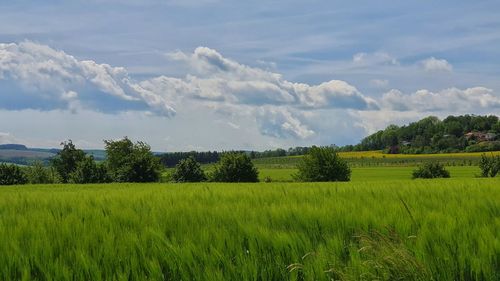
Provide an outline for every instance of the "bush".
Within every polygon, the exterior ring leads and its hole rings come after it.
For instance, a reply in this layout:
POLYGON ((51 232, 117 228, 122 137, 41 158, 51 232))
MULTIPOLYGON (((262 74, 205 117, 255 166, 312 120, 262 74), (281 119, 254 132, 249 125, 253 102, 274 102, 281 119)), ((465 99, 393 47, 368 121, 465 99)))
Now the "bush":
POLYGON ((471 145, 467 147, 465 151, 468 152, 481 152, 496 151, 500 150, 500 141, 486 141, 480 143, 471 145))
POLYGON ((420 178, 430 179, 433 178, 450 178, 450 174, 448 170, 445 169, 444 165, 438 162, 427 162, 429 163, 425 163, 417 168, 417 169, 413 171, 413 179, 420 178))
POLYGON ((78 162, 76 168, 69 176, 69 182, 78 184, 99 183, 104 183, 109 182, 109 177, 108 177, 106 169, 104 165, 98 165, 94 160, 93 156, 86 156, 82 161, 78 162))
POLYGON ((192 155, 187 158, 182 160, 175 166, 175 170, 172 174, 172 180, 176 182, 199 182, 204 181, 207 179, 205 174, 200 165, 192 155))
POLYGON ((481 159, 479 165, 480 170, 481 168, 481 175, 482 177, 486 177, 490 176, 491 177, 495 177, 500 171, 500 156, 493 156, 489 157, 485 155, 487 154, 482 154, 481 159))
POLYGON ((26 176, 23 171, 19 166, 11 164, 2 164, 4 163, 0 164, 0 185, 15 185, 26 184, 28 181, 26 176))
POLYGON ((57 173, 55 173, 49 168, 44 166, 42 162, 38 161, 35 161, 32 165, 26 168, 25 171, 27 178, 28 182, 31 184, 47 184, 56 182, 57 176, 53 175, 57 173))
POLYGON ((116 141, 111 140, 105 141, 105 145, 107 157, 107 161, 106 162, 109 174, 112 180, 118 182, 155 182, 159 180, 160 176, 160 167, 159 159, 152 154, 150 146, 143 142, 131 143, 133 142, 126 137, 124 139, 116 141))
POLYGON ((214 171, 211 176, 211 181, 222 182, 258 182, 258 170, 253 164, 250 157, 243 153, 229 152, 222 155, 220 160, 216 166, 214 171))
POLYGON ((298 173, 293 176, 297 181, 314 182, 343 181, 350 181, 351 170, 346 161, 339 157, 334 148, 330 147, 319 147, 313 146, 298 165, 298 173))

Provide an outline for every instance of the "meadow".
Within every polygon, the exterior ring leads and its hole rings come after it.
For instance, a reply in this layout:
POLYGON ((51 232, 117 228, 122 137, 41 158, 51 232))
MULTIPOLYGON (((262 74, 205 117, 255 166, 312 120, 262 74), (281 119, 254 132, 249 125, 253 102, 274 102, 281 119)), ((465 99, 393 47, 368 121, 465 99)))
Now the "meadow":
MULTIPOLYGON (((363 151, 361 152, 340 152, 339 156, 347 161, 351 167, 392 167, 397 166, 406 167, 411 166, 413 167, 425 162, 433 161, 442 163, 447 166, 474 166, 478 164, 482 154, 491 155, 500 155, 500 151, 481 153, 451 153, 429 154, 386 154, 381 151, 363 151)), ((284 168, 294 168, 301 160, 302 156, 290 156, 288 157, 272 157, 268 158, 254 159, 254 163, 261 168, 279 169, 284 168)))
POLYGON ((1 187, 0 192, 0 280, 305 280, 500 280, 500 179, 489 179, 404 180, 340 183, 172 184, 50 185, 1 187))

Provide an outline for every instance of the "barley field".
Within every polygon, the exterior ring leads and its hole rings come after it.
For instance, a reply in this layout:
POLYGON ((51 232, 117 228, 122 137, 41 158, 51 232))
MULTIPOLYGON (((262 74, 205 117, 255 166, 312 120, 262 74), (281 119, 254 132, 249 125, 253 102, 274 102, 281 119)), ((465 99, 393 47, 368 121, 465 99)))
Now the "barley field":
POLYGON ((0 280, 500 280, 500 179, 486 179, 403 180, 340 183, 174 184, 45 185, 1 187, 0 194, 0 280))

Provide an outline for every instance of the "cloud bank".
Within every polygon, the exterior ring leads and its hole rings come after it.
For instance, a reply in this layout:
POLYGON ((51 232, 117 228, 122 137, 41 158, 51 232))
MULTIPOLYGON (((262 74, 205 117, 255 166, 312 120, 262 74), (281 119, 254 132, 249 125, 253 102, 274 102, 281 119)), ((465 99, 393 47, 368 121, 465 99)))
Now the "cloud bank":
MULTIPOLYGON (((313 85, 290 81, 278 73, 262 68, 245 65, 225 57, 215 50, 199 46, 191 54, 179 51, 166 54, 165 64, 172 60, 187 66, 188 72, 180 78, 163 75, 141 80, 134 79, 125 68, 101 64, 91 60, 80 60, 62 51, 43 45, 31 42, 18 43, 0 44, 0 109, 7 110, 33 109, 42 111, 65 110, 76 113, 80 110, 93 111, 110 114, 133 111, 161 117, 174 118, 179 115, 187 116, 192 112, 210 112, 226 118, 252 120, 261 135, 283 139, 326 139, 319 134, 330 134, 340 128, 361 129, 368 133, 374 128, 363 119, 372 116, 378 120, 386 120, 386 115, 414 116, 428 113, 489 112, 500 109, 500 98, 492 89, 477 87, 463 89, 451 88, 435 92, 423 89, 408 95, 394 88, 376 99, 362 93, 354 86, 343 80, 332 80, 313 85)), ((360 65, 380 64, 400 66, 397 59, 385 53, 359 53, 353 56, 353 63, 360 65)), ((447 61, 433 58, 420 62, 426 71, 452 71, 452 66, 447 61)), ((389 80, 371 79, 370 83, 380 89, 388 88, 389 80)), ((232 130, 243 130, 244 126, 229 120, 232 130)))

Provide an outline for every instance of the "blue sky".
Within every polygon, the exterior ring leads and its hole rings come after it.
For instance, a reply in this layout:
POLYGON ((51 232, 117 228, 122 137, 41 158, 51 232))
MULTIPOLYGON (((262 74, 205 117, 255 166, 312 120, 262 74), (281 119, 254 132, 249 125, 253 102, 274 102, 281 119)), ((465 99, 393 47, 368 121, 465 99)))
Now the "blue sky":
POLYGON ((24 1, 0 2, 0 143, 19 142, 38 147, 57 147, 62 140, 70 138, 83 148, 101 148, 102 140, 127 136, 150 143, 154 149, 163 151, 223 149, 261 149, 317 144, 322 145, 355 143, 363 137, 392 123, 401 124, 429 115, 444 117, 450 114, 500 114, 500 3, 496 1, 290 1, 156 0, 24 1))

